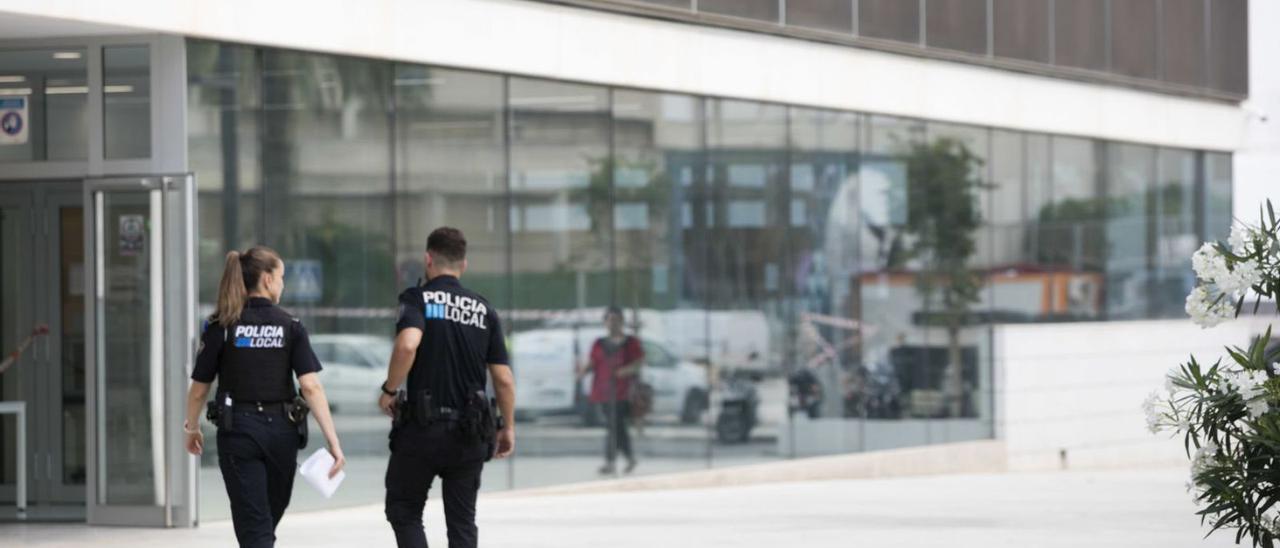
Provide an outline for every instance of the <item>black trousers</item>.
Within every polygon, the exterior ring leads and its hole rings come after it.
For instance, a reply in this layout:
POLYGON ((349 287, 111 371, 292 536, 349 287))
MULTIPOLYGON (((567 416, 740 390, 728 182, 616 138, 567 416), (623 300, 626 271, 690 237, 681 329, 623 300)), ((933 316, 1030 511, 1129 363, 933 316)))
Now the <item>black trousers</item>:
POLYGON ((241 548, 271 548, 275 542, 275 530, 290 501, 295 473, 299 440, 296 427, 280 412, 236 411, 232 431, 219 430, 217 436, 217 449, 220 467, 230 502, 234 529, 241 548))
POLYGON ((455 422, 438 421, 425 426, 410 421, 391 432, 391 454, 385 480, 386 493, 385 512, 400 548, 427 548, 427 543, 423 523, 423 509, 434 478, 440 477, 443 484, 443 502, 449 548, 474 548, 478 542, 478 529, 475 523, 475 507, 488 447, 483 444, 460 441, 455 434, 455 422))
POLYGON ((614 401, 607 401, 601 404, 607 429, 607 434, 605 440, 605 455, 607 464, 613 464, 620 450, 628 461, 634 460, 629 432, 630 414, 630 402, 625 400, 616 400, 614 401))

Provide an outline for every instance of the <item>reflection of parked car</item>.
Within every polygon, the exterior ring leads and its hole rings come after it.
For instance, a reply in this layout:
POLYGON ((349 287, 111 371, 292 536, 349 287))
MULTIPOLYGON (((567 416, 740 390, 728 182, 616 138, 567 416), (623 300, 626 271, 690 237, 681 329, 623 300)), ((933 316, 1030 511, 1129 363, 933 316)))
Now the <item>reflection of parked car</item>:
MULTIPOLYGON (((576 387, 574 380, 575 363, 585 360, 595 339, 603 335, 604 331, 598 328, 586 329, 556 328, 521 332, 512 336, 511 346, 513 367, 516 377, 518 418, 555 414, 580 413, 588 423, 594 417, 586 403, 591 380, 589 373, 576 387)), ((642 379, 654 388, 653 415, 674 416, 687 423, 698 421, 708 406, 708 386, 705 368, 677 358, 663 346, 651 340, 641 338, 645 354, 645 366, 642 370, 642 379)))
POLYGON ((334 413, 353 414, 376 414, 380 412, 377 406, 377 389, 385 379, 393 342, 388 338, 366 335, 327 334, 311 336, 311 344, 324 369, 321 377, 331 409, 334 413))

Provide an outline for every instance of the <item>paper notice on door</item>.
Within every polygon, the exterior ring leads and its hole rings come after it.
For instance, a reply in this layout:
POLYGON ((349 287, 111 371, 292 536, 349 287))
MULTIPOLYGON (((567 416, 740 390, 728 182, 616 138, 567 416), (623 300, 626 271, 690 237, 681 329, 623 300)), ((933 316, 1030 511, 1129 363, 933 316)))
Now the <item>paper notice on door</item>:
POLYGON ((327 498, 331 498, 345 478, 345 471, 339 471, 333 478, 329 478, 328 474, 335 461, 328 451, 324 448, 319 448, 299 466, 299 472, 306 482, 327 498))
POLYGON ((144 250, 146 230, 144 215, 119 215, 118 227, 119 253, 122 256, 136 256, 144 250))

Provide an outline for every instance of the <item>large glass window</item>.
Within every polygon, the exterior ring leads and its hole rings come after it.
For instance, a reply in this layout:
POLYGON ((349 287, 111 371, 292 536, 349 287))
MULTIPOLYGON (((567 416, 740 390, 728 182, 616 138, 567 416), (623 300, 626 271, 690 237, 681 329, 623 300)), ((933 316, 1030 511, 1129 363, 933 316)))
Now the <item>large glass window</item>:
MULTIPOLYGON (((193 41, 187 47, 189 159, 199 182, 201 303, 210 312, 225 251, 262 242, 279 250, 289 265, 284 305, 305 321, 326 369, 325 380, 356 485, 378 486, 385 466, 386 428, 369 395, 386 374, 396 293, 420 278, 426 235, 437 225, 459 226, 471 240, 466 284, 487 296, 502 313, 517 382, 519 451, 513 461, 487 467, 484 488, 528 487, 636 473, 660 473, 807 456, 992 437, 991 322, 1181 317, 1182 296, 1192 284, 1186 259, 1202 239, 1226 239, 1231 217, 1231 155, 744 101, 635 90, 193 41), (619 308, 618 331, 634 339, 644 388, 628 389, 615 378, 596 381, 602 362, 623 347, 607 336, 606 310, 619 308)), ((379 489, 346 491, 336 504, 365 504, 382 496, 379 489)), ((226 504, 205 504, 205 519, 225 518, 226 504)), ((310 509, 332 503, 301 494, 294 505, 310 509)))
MULTIPOLYGON (((427 237, 434 228, 447 225, 462 230, 467 240, 468 267, 463 280, 467 287, 480 293, 498 310, 505 327, 509 307, 507 182, 505 164, 505 80, 502 76, 409 65, 397 65, 394 74, 396 116, 394 220, 394 264, 397 289, 417 285, 425 275, 423 262, 427 237)), ((509 489, 509 467, 513 461, 496 462, 486 467, 482 484, 485 489, 509 489)), ((358 349, 333 341, 335 355, 358 349)), ((387 362, 375 355, 376 374, 382 375, 387 362)), ((571 385, 570 373, 565 372, 564 385, 571 385)), ((367 391, 355 391, 367 398, 367 391)))
POLYGON ((196 173, 199 197, 197 204, 199 221, 197 258, 199 263, 199 302, 212 305, 227 252, 232 249, 245 249, 257 242, 261 224, 260 177, 261 173, 259 124, 261 112, 260 75, 261 69, 256 50, 250 47, 190 40, 187 45, 188 63, 188 160, 191 170, 196 173))
POLYGON ((986 55, 988 47, 988 25, 987 0, 926 0, 926 42, 927 46, 986 55))
POLYGON ((1204 225, 1204 241, 1227 241, 1230 227, 1233 221, 1233 203, 1232 186, 1233 168, 1231 155, 1224 153, 1205 153, 1203 169, 1204 173, 1204 194, 1201 203, 1204 225))
POLYGON ((83 160, 87 158, 88 117, 87 112, 88 98, 86 49, 82 48, 55 48, 15 51, 0 51, 0 108, 7 112, 0 120, 0 162, 11 162, 83 160))
POLYGON ((1156 165, 1156 150, 1149 146, 1112 143, 1106 149, 1107 169, 1105 183, 1105 284, 1106 314, 1108 319, 1131 319, 1148 317, 1152 278, 1150 269, 1151 257, 1150 253, 1151 195, 1156 165))
POLYGON ((1048 193, 1043 196, 1039 210, 1031 211, 1037 224, 1037 262, 1062 274, 1055 289, 1056 300, 1051 306, 1055 316, 1065 319, 1098 319, 1102 311, 1103 283, 1102 275, 1104 244, 1102 228, 1103 210, 1098 188, 1099 170, 1097 143, 1086 139, 1054 136, 1050 140, 1048 193))
POLYGON ((149 158, 151 149, 150 47, 144 45, 103 47, 103 60, 104 158, 109 159, 128 159, 149 158))
POLYGON ((710 99, 706 102, 708 201, 708 247, 704 276, 707 281, 709 313, 710 361, 721 406, 715 410, 716 442, 714 457, 717 464, 743 463, 777 456, 780 429, 785 427, 786 382, 783 374, 791 358, 784 333, 790 319, 786 285, 792 273, 785 262, 790 211, 786 185, 787 116, 785 107, 744 101, 710 99), (753 393, 759 402, 753 406, 739 399, 753 393))
POLYGON ((861 345, 862 363, 885 386, 868 419, 891 419, 898 422, 868 422, 868 450, 981 437, 989 429, 980 418, 988 413, 981 387, 988 385, 979 369, 988 352, 982 348, 985 330, 975 324, 985 309, 981 268, 976 266, 977 246, 985 231, 981 228, 981 201, 986 140, 983 129, 941 125, 926 132, 924 123, 880 116, 869 117, 867 152, 861 164, 862 263, 861 320, 869 326, 861 345))
POLYGON ((884 395, 883 371, 871 371, 861 363, 858 342, 865 329, 857 323, 859 302, 858 287, 859 265, 858 168, 863 116, 852 113, 793 108, 790 115, 790 197, 789 280, 795 317, 785 333, 793 359, 785 362, 791 403, 788 407, 791 428, 784 430, 783 453, 798 457, 863 450, 862 426, 856 421, 835 419, 865 419, 874 409, 874 402, 884 395))
MULTIPOLYGON (((704 140, 703 101, 693 96, 620 90, 613 91, 613 186, 615 290, 614 303, 624 312, 629 332, 641 340, 645 358, 640 377, 654 389, 651 413, 633 420, 632 444, 640 465, 636 473, 655 473, 704 468, 709 464, 711 406, 715 386, 709 357, 713 349, 707 336, 708 318, 706 268, 708 220, 705 214, 708 198, 702 149, 704 140)), ((599 318, 589 318, 588 330, 599 330, 599 318)), ((602 440, 608 431, 598 433, 602 440)))
POLYGON ((1043 136, 994 129, 992 137, 990 201, 991 207, 989 219, 993 249, 990 279, 992 298, 992 314, 995 322, 1031 321, 1046 314, 1043 295, 1053 283, 1053 274, 1045 272, 1035 265, 1036 225, 1027 218, 1028 203, 1033 201, 1035 181, 1031 170, 1045 160, 1043 136), (1042 154, 1033 156, 1033 150, 1042 154))
POLYGON ((626 445, 619 428, 606 428, 625 415, 617 405, 621 382, 593 391, 592 379, 576 383, 575 368, 589 365, 592 343, 603 334, 603 311, 613 302, 614 288, 612 277, 613 221, 609 162, 610 124, 609 94, 606 88, 510 77, 509 96, 512 310, 507 320, 516 383, 525 387, 517 392, 517 420, 532 421, 521 429, 521 448, 514 465, 515 487, 586 480, 614 473, 626 460, 615 459, 614 470, 603 469, 606 449, 622 452, 626 445), (566 458, 575 459, 577 466, 565 466, 566 458), (581 423, 591 427, 585 431, 578 428, 581 423), (559 435, 569 429, 575 436, 559 435))
POLYGON ((1194 286, 1195 277, 1191 267, 1190 257, 1201 243, 1196 226, 1196 189, 1198 184, 1197 155, 1194 151, 1177 149, 1160 149, 1152 203, 1154 218, 1153 280, 1151 316, 1163 318, 1184 318, 1184 298, 1194 286))
POLYGON ((397 65, 394 82, 396 102, 396 163, 395 196, 397 288, 413 285, 425 275, 423 262, 427 237, 436 226, 451 226, 462 230, 468 241, 467 286, 487 297, 498 309, 506 309, 507 281, 507 228, 505 145, 506 139, 504 79, 494 75, 419 66, 397 65))

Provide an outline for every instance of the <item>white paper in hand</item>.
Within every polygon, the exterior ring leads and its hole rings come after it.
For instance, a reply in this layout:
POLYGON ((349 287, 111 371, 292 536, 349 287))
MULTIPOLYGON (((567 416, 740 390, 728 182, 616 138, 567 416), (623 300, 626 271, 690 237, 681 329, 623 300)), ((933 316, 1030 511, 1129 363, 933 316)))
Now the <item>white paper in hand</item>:
POLYGON ((345 478, 345 471, 340 471, 331 479, 327 476, 335 461, 328 451, 324 448, 319 448, 300 465, 299 472, 305 481, 318 491, 326 498, 330 498, 345 478))

